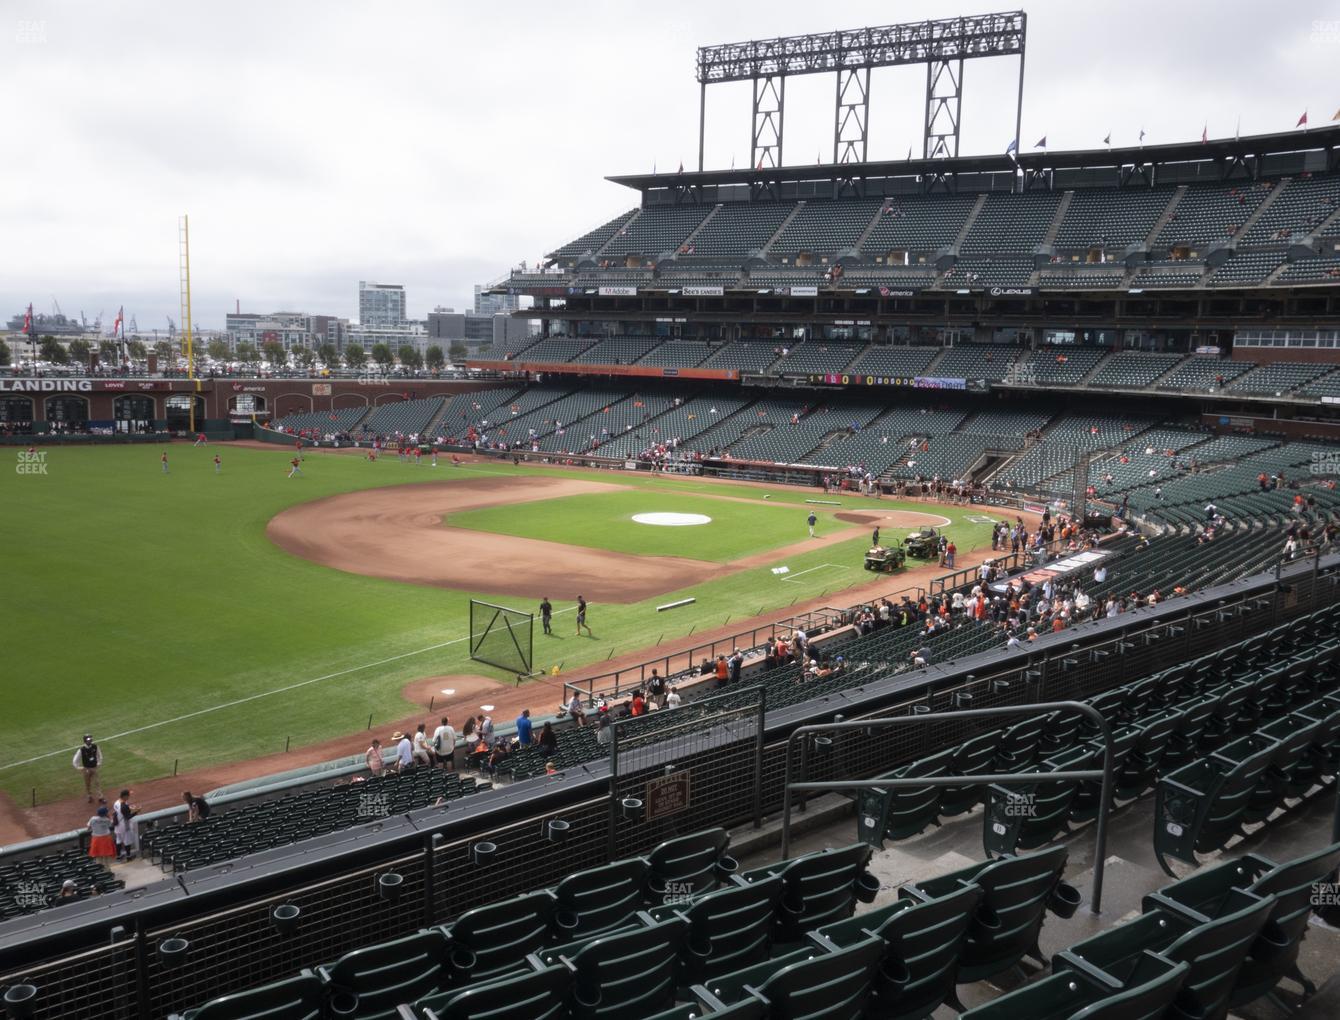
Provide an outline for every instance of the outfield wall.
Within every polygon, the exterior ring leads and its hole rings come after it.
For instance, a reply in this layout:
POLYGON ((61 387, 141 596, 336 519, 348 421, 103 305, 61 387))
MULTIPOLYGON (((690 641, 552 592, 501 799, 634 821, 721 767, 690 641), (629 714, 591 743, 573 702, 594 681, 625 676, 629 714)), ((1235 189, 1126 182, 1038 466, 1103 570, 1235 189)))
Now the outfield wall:
MULTIPOLYGON (((34 1018, 159 1017, 338 958, 353 948, 406 935, 456 916, 467 908, 554 883, 573 871, 648 850, 665 838, 711 826, 747 823, 758 805, 752 781, 755 747, 752 741, 717 746, 666 744, 654 770, 613 782, 607 761, 590 762, 564 777, 525 780, 491 794, 460 800, 177 876, 132 892, 104 896, 0 924, 0 987, 25 980, 38 988, 34 1018), (610 812, 615 799, 634 791, 669 760, 691 775, 692 801, 683 812, 665 820, 633 822, 610 812), (171 971, 154 951, 159 941, 174 935, 191 943, 184 967, 171 971), (302 910, 296 935, 283 936, 269 923, 270 910, 284 902, 302 910), (381 901, 376 892, 377 875, 393 870, 405 879, 398 902, 381 901), (547 843, 542 836, 543 822, 559 816, 572 825, 564 844, 547 843), (471 847, 482 837, 498 845, 491 863, 475 865, 471 847)), ((1090 696, 1123 682, 1250 637, 1333 602, 1340 555, 1332 555, 1051 635, 1011 657, 994 651, 859 686, 768 714, 761 767, 763 811, 781 808, 787 735, 797 726, 844 716, 848 721, 910 711, 915 704, 948 711, 957 692, 971 691, 975 709, 1090 696)), ((934 731, 912 726, 881 742, 845 734, 807 776, 812 780, 874 776, 967 735, 963 725, 943 724, 934 731)))

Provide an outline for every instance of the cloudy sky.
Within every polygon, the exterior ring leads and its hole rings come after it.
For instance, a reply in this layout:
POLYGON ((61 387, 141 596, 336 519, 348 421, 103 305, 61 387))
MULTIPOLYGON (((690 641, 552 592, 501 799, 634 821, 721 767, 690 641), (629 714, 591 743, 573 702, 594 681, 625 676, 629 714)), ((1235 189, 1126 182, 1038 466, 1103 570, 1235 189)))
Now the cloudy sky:
MULTIPOLYGON (((145 332, 178 315, 177 218, 190 213, 195 320, 216 328, 237 300, 245 311, 296 309, 355 317, 358 279, 405 283, 411 315, 469 303, 472 283, 489 281, 635 204, 633 193, 603 180, 604 175, 696 164, 698 94, 693 69, 697 45, 1003 9, 1007 4, 849 1, 835 8, 797 0, 760 5, 683 0, 667 7, 626 2, 507 3, 236 0, 219 3, 6 1, 0 14, 0 108, 6 139, 0 183, 0 322, 31 300, 37 310, 111 317, 121 304, 145 332)), ((1147 143, 1233 135, 1290 129, 1305 108, 1313 126, 1328 122, 1340 106, 1340 2, 1133 2, 1120 5, 1030 2, 1023 150, 1045 134, 1052 149, 1130 143, 1143 126, 1147 143)), ((1014 60, 970 62, 964 77, 963 154, 1003 151, 1013 132, 1014 60)), ((876 71, 872 85, 871 158, 902 158, 920 139, 924 69, 876 71)), ((817 76, 788 84, 786 163, 828 161, 832 144, 832 78, 817 76)), ((748 165, 748 83, 708 90, 707 167, 748 165)))

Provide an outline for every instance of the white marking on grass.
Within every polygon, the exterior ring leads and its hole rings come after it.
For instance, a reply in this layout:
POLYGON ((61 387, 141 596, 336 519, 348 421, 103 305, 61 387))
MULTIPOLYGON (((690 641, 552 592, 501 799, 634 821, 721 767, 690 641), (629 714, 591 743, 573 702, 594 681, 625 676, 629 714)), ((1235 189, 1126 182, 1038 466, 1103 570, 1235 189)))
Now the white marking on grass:
POLYGON ((793 581, 808 573, 827 568, 833 568, 843 570, 851 569, 844 565, 825 563, 788 575, 780 579, 785 582, 793 581))
MULTIPOLYGON (((174 718, 160 721, 129 729, 100 739, 104 743, 167 726, 262 699, 273 695, 285 693, 314 684, 341 677, 464 642, 470 639, 468 635, 408 652, 399 654, 373 662, 349 668, 295 683, 180 715, 174 718)), ((0 764, 0 771, 35 763, 63 754, 70 754, 78 748, 71 746, 24 759, 0 764)), ((575 611, 575 606, 556 611, 555 616, 575 611)))
POLYGON ((481 710, 486 711, 494 711, 495 706, 491 704, 485 704, 480 706, 479 706, 481 710))

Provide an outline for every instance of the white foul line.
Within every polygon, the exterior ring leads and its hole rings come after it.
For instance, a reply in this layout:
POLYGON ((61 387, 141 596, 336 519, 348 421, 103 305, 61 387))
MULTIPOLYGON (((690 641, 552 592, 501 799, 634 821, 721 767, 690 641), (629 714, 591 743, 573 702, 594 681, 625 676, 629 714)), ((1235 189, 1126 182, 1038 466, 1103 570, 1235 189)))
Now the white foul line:
POLYGON ((844 565, 833 564, 829 563, 825 563, 782 577, 781 580, 786 581, 791 581, 804 575, 811 572, 826 568, 834 568, 846 570, 848 567, 844 565))
MULTIPOLYGON (((108 742, 244 704, 277 694, 284 693, 310 685, 446 647, 469 640, 469 635, 423 648, 292 684, 283 687, 261 692, 214 706, 187 713, 174 718, 153 723, 127 730, 104 738, 108 742)), ((0 771, 35 763, 62 754, 69 754, 78 748, 71 747, 41 754, 27 759, 0 764, 0 771)), ((575 606, 555 611, 556 615, 575 611, 575 606)))

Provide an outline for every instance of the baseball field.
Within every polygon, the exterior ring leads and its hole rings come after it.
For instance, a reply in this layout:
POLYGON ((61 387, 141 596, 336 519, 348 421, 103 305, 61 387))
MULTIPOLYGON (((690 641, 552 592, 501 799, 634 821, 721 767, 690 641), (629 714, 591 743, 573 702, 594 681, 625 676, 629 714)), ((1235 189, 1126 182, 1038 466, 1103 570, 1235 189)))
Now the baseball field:
MULTIPOLYGON (((70 755, 85 731, 101 741, 112 782, 138 782, 348 737, 348 754, 361 750, 361 731, 424 710, 403 695, 417 679, 457 675, 516 679, 469 658, 468 601, 472 595, 529 611, 548 595, 557 613, 552 638, 535 633, 535 669, 561 668, 560 676, 688 634, 771 614, 825 594, 832 605, 848 604, 838 592, 873 580, 860 566, 876 522, 895 540, 917 523, 942 524, 963 551, 989 543, 989 524, 973 512, 834 495, 835 505, 815 505, 816 490, 725 483, 694 478, 491 463, 431 466, 343 453, 307 452, 301 477, 287 478, 291 450, 178 445, 49 449, 41 471, 5 472, 0 483, 7 587, 5 609, 6 709, 0 715, 0 791, 24 807, 81 793, 70 755), (576 634, 572 607, 579 593, 589 599, 591 636, 576 634), (663 614, 655 606, 690 597, 697 602, 663 614), (812 540, 805 524, 811 509, 819 520, 812 540)), ((535 693, 545 712, 557 701, 550 688, 535 693)), ((884 591, 902 587, 897 576, 883 579, 884 591)))

